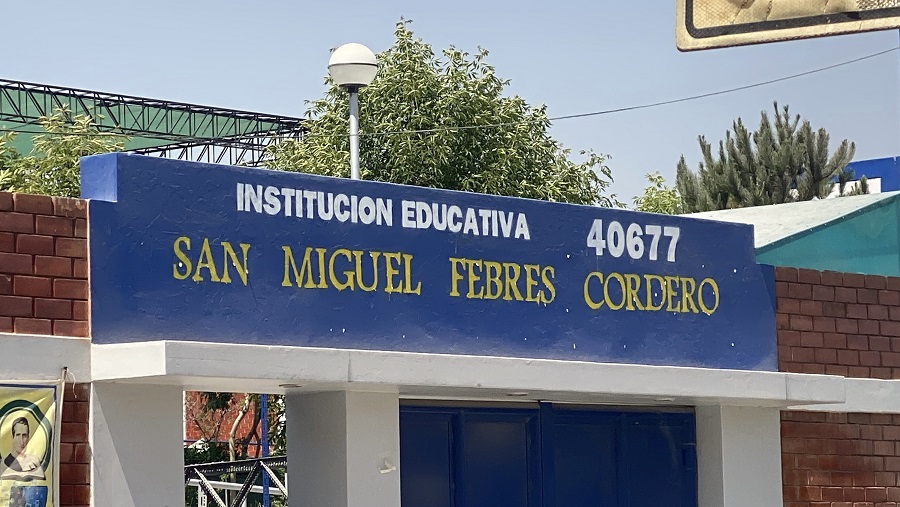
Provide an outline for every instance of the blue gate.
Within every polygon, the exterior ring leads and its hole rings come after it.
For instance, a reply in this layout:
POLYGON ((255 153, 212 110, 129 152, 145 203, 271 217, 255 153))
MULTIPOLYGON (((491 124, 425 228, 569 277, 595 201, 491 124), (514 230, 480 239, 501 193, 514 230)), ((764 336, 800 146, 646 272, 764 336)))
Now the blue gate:
POLYGON ((403 507, 595 507, 599 506, 626 507, 658 506, 697 507, 697 483, 694 416, 692 412, 652 412, 587 409, 546 404, 517 408, 445 407, 408 405, 401 408, 401 483, 403 507))

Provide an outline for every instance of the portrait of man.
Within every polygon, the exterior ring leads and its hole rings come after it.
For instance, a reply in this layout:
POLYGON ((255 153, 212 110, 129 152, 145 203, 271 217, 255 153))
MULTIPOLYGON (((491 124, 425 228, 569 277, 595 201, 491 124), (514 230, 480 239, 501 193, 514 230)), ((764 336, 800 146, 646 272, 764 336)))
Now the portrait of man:
POLYGON ((28 444, 31 438, 31 427, 26 417, 19 417, 12 422, 10 435, 12 451, 3 458, 0 476, 0 480, 16 480, 20 481, 41 480, 45 479, 45 474, 39 458, 28 453, 28 444))

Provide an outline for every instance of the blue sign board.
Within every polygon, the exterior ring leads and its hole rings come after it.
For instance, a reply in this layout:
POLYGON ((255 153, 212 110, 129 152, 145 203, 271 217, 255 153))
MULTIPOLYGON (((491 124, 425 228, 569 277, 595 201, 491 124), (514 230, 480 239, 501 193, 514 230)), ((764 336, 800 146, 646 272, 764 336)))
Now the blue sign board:
POLYGON ((113 153, 82 160, 82 187, 89 204, 91 327, 94 343, 172 340, 302 346, 771 370, 776 369, 776 356, 772 268, 755 264, 751 226, 609 209, 236 167, 219 166, 113 153))

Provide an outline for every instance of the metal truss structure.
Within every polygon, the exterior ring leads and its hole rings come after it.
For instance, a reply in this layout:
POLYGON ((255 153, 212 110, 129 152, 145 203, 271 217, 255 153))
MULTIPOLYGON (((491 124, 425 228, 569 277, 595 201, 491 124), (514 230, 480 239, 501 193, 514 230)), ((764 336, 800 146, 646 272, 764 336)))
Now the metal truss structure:
POLYGON ((267 147, 286 139, 302 137, 304 129, 300 118, 233 110, 160 100, 7 80, 0 80, 0 130, 17 132, 16 145, 20 152, 29 153, 32 135, 40 134, 39 119, 60 110, 70 111, 72 115, 88 115, 100 131, 127 135, 125 146, 127 151, 185 160, 258 166, 264 164, 267 147))
POLYGON ((198 487, 200 506, 209 506, 211 501, 216 507, 238 507, 243 506, 249 492, 261 492, 262 487, 255 484, 261 474, 265 474, 273 486, 272 493, 287 500, 287 489, 277 473, 276 469, 286 474, 287 456, 274 457, 195 465, 188 465, 184 467, 185 485, 198 487), (234 483, 224 482, 215 480, 224 474, 247 474, 243 483, 234 483), (218 489, 238 491, 229 504, 216 491, 218 489))

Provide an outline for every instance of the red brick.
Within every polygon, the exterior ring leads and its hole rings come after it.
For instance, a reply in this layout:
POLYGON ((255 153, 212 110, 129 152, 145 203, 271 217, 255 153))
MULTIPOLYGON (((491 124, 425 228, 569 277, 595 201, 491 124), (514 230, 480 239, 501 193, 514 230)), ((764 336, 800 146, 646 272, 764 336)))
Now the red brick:
POLYGON ((870 369, 869 378, 878 379, 888 380, 893 378, 894 373, 891 368, 883 367, 872 367, 870 369))
POLYGON ((35 231, 34 222, 34 216, 30 214, 10 212, 0 212, 0 231, 31 234, 35 231))
POLYGON ((87 202, 82 199, 62 197, 54 197, 53 199, 55 215, 73 218, 87 218, 87 202))
POLYGON ((820 301, 802 300, 804 301, 800 301, 800 314, 807 315, 817 317, 821 317, 823 314, 823 303, 820 301))
POLYGON ((61 441, 71 443, 82 443, 88 441, 88 423, 63 423, 61 431, 61 441))
POLYGON ((791 329, 801 331, 813 331, 813 321, 812 317, 808 316, 796 315, 790 315, 790 325, 791 329))
POLYGON ((824 346, 830 348, 847 348, 847 339, 845 334, 837 333, 824 333, 824 346))
POLYGON ((798 271, 796 268, 786 267, 776 267, 775 272, 775 278, 777 281, 794 282, 798 281, 798 271))
POLYGON ((64 407, 63 412, 63 422, 72 422, 89 423, 89 404, 86 402, 67 402, 64 407))
POLYGON ((12 194, 8 192, 0 192, 0 211, 9 211, 13 209, 13 205, 12 194))
POLYGON ((847 305, 842 303, 828 302, 823 302, 823 316, 832 317, 838 317, 842 318, 847 317, 847 305))
POLYGON ((808 363, 806 364, 801 364, 797 365, 796 371, 797 373, 816 374, 825 374, 825 365, 812 363, 808 363))
POLYGON ((878 304, 878 291, 873 289, 857 289, 857 299, 859 303, 872 304, 878 304))
POLYGON ((800 308, 800 300, 783 297, 778 297, 776 307, 777 305, 777 312, 782 313, 797 314, 801 313, 800 308))
POLYGON ((871 369, 870 367, 860 366, 848 366, 848 377, 855 378, 872 378, 871 369))
POLYGON ((53 281, 53 296, 57 298, 65 298, 81 300, 87 300, 89 292, 88 287, 88 283, 86 280, 64 279, 57 279, 53 281))
MULTIPOLYGON (((897 479, 896 474, 889 472, 876 472, 876 486, 888 486, 892 487, 897 485, 897 479)), ((889 500, 891 500, 890 496, 890 492, 888 489, 889 500)))
POLYGON ((847 335, 847 348, 854 350, 868 350, 869 346, 868 337, 861 335, 847 335))
POLYGON ((839 486, 853 486, 853 474, 849 472, 836 472, 832 474, 832 480, 834 485, 839 486))
POLYGON ((878 275, 866 275, 865 280, 865 287, 872 289, 885 289, 887 286, 887 282, 886 277, 878 275))
POLYGON ((861 438, 868 440, 881 440, 883 437, 883 431, 881 426, 875 425, 864 424, 860 426, 860 434, 861 438))
POLYGON ((802 363, 812 363, 815 359, 815 353, 814 349, 810 348, 798 347, 791 347, 791 360, 795 362, 802 363))
POLYGON ((890 307, 889 309, 890 319, 896 321, 900 321, 900 307, 890 307))
POLYGON ((10 295, 13 293, 12 284, 13 275, 0 274, 0 295, 10 295))
POLYGON ((8 232, 0 232, 0 252, 15 252, 15 237, 14 233, 8 232))
POLYGON ((893 367, 900 367, 900 353, 894 352, 881 352, 881 361, 884 366, 893 367))
POLYGON ((871 320, 859 320, 858 323, 859 334, 878 335, 880 332, 880 327, 877 321, 871 320))
POLYGON ((858 333, 858 326, 856 320, 844 319, 835 319, 836 331, 841 333, 856 334, 858 333))
POLYGON ((857 303, 857 296, 856 289, 844 287, 835 287, 835 301, 839 302, 850 303, 857 303))
POLYGON ((891 351, 891 343, 889 338, 880 336, 869 336, 868 341, 870 350, 885 351, 891 351))
POLYGON ((44 256, 38 255, 34 257, 34 271, 35 275, 61 277, 69 277, 73 276, 72 264, 73 260, 69 258, 44 256))
POLYGON ((878 413, 871 413, 870 416, 871 423, 874 424, 888 425, 893 424, 893 419, 892 414, 878 413))
POLYGON ((0 272, 11 274, 32 274, 33 270, 32 261, 32 256, 26 254, 0 253, 0 272))
POLYGON ((12 317, 32 317, 33 303, 32 298, 15 296, 0 296, 0 315, 12 317))
POLYGON ((35 229, 38 234, 43 234, 60 237, 72 237, 74 233, 74 226, 73 219, 55 216, 37 216, 35 220, 35 229))
POLYGON ((72 301, 61 299, 48 299, 36 298, 34 302, 35 313, 35 317, 51 319, 72 319, 72 301))
MULTIPOLYGON (((837 361, 837 351, 834 349, 817 348, 814 353, 816 362, 828 365, 834 365, 837 361)), ((826 372, 827 374, 827 367, 826 372)))
POLYGON ((866 497, 866 501, 871 502, 883 502, 887 500, 887 496, 886 489, 882 487, 867 487, 865 493, 866 497))
POLYGON ((53 214, 54 211, 51 197, 43 195, 20 194, 13 194, 13 206, 15 211, 19 212, 35 214, 53 214))
POLYGON ((90 466, 85 464, 60 464, 60 482, 71 485, 76 484, 89 484, 90 474, 90 466))
POLYGON ((861 304, 846 304, 847 312, 847 318, 858 319, 864 319, 868 318, 868 306, 861 304))
POLYGON ((63 336, 84 337, 88 337, 88 323, 83 321, 65 320, 57 320, 53 322, 53 335, 63 336))
POLYGON ((786 330, 790 329, 790 315, 786 314, 778 313, 776 316, 776 330, 786 330))
POLYGON ((88 313, 89 309, 87 301, 72 301, 72 318, 75 320, 87 321, 89 317, 88 313))
MULTIPOLYGON (((844 501, 843 488, 839 487, 826 487, 828 486, 822 488, 822 500, 827 502, 840 501, 844 501)), ((830 502, 827 507, 831 507, 830 502)))
POLYGON ((798 269, 798 282, 802 283, 811 284, 817 285, 821 283, 821 274, 819 271, 807 269, 798 269))
POLYGON ((47 278, 19 275, 13 276, 13 294, 20 296, 27 296, 38 297, 51 295, 51 280, 47 278))
POLYGON ((880 321, 880 334, 887 336, 896 336, 900 337, 900 322, 880 321))
POLYGON ((835 325, 835 319, 827 317, 814 317, 813 322, 813 327, 814 331, 821 332, 836 332, 835 325))
POLYGON ((889 501, 900 501, 900 488, 896 487, 886 487, 887 496, 889 501))
POLYGON ((849 370, 847 366, 843 366, 831 364, 827 364, 825 367, 825 374, 830 375, 849 376, 849 370))
POLYGON ((839 272, 829 271, 823 271, 821 274, 822 284, 826 285, 835 286, 843 286, 843 273, 839 272))
POLYGON ((895 472, 900 471, 900 457, 885 457, 885 471, 893 471, 895 472))
POLYGON ((0 332, 7 333, 13 333, 13 323, 12 317, 0 317, 0 332))
POLYGON ((73 259, 73 278, 88 279, 88 261, 85 259, 73 259))
POLYGON ((801 346, 806 347, 816 348, 820 348, 824 346, 824 338, 822 332, 809 332, 805 331, 801 333, 801 346))
POLYGON ((816 486, 799 486, 798 498, 799 500, 808 501, 816 501, 821 500, 821 488, 816 486))
POLYGON ((812 288, 810 285, 797 283, 790 283, 788 293, 789 297, 798 299, 803 300, 812 298, 812 288))
POLYGON ((777 333, 777 340, 779 344, 789 346, 800 346, 800 331, 784 330, 779 330, 777 333))
POLYGON ((859 365, 859 352, 852 350, 842 350, 837 352, 838 360, 838 364, 853 366, 859 365))
POLYGON ((52 236, 45 236, 26 234, 19 234, 16 239, 16 252, 20 253, 46 255, 52 255, 54 250, 54 244, 52 236))
POLYGON ((861 487, 853 487, 849 488, 844 488, 844 494, 845 500, 854 501, 865 501, 865 489, 861 487))
POLYGON ((55 254, 58 256, 78 258, 87 258, 87 242, 85 239, 77 238, 57 238, 55 254))
POLYGON ((50 335, 52 330, 51 321, 46 319, 16 318, 13 323, 15 333, 28 334, 37 334, 50 335))
POLYGON ((788 485, 803 486, 808 485, 808 472, 803 470, 789 470, 785 469, 783 472, 783 484, 788 485))
POLYGON ((860 364, 864 366, 881 366, 881 353, 877 351, 860 351, 859 356, 860 364))
POLYGON ((74 226, 74 236, 78 238, 87 238, 88 229, 87 226, 87 220, 79 218, 80 219, 75 219, 74 226))
POLYGON ((896 291, 882 290, 879 293, 879 303, 883 305, 894 306, 900 305, 900 292, 896 291))
POLYGON ((853 273, 844 273, 843 277, 844 285, 848 287, 860 288, 865 287, 865 275, 853 273))

